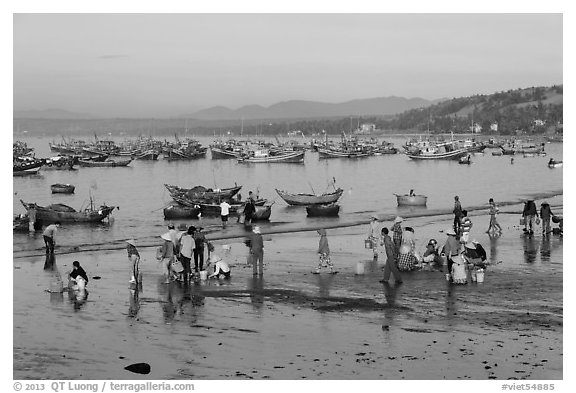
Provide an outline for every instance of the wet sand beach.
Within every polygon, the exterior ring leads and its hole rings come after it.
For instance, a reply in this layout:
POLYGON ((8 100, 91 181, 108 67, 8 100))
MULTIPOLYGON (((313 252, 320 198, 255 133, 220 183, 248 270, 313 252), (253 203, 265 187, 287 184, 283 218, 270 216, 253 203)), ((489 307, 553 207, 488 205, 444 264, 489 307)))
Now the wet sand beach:
MULTIPOLYGON (((45 256, 29 256, 14 258, 14 379, 374 379, 378 380, 507 379, 551 380, 563 378, 563 255, 561 236, 542 237, 539 226, 534 236, 525 236, 518 227, 518 214, 500 214, 503 236, 490 238, 485 232, 490 217, 480 213, 473 215, 472 239, 477 239, 488 252, 488 260, 501 263, 488 267, 484 282, 457 286, 448 284, 442 272, 419 271, 404 274, 404 284, 381 284, 384 254, 374 263, 370 250, 362 248, 368 225, 328 229, 328 236, 333 262, 339 274, 311 274, 317 264, 318 235, 313 231, 265 235, 265 276, 252 277, 252 268, 246 264, 247 249, 239 238, 214 241, 217 253, 232 265, 232 279, 199 281, 187 286, 177 282, 164 284, 153 247, 141 248, 143 283, 141 291, 129 290, 130 267, 125 250, 89 251, 59 255, 57 250, 54 270, 44 270, 45 256), (57 273, 64 277, 74 260, 79 260, 90 276, 87 299, 77 299, 73 293, 54 294, 46 292, 57 273), (127 364, 149 362, 152 372, 146 376, 125 371, 127 364), (366 275, 355 275, 357 262, 365 261, 366 275), (230 245, 230 253, 221 248, 222 244, 230 245)), ((442 246, 447 236, 442 231, 451 225, 451 216, 411 218, 403 223, 415 228, 418 250, 422 250, 429 238, 436 238, 442 246)))

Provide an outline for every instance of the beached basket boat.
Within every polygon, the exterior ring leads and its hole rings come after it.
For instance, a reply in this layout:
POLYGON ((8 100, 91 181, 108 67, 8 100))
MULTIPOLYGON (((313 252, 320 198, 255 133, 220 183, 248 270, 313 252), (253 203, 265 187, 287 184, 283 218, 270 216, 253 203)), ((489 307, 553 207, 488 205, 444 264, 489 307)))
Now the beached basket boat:
POLYGON ((394 194, 396 197, 398 206, 426 206, 427 200, 427 196, 423 195, 412 195, 406 194, 402 195, 394 194))

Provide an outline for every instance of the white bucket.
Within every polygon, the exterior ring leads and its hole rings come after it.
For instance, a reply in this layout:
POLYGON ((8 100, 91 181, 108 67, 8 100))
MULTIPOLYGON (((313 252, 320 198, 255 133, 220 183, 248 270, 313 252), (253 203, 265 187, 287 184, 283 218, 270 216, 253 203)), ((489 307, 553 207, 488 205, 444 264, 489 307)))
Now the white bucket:
POLYGON ((484 272, 483 270, 480 270, 476 271, 476 280, 479 284, 480 283, 484 282, 484 272))
POLYGON ((207 280, 208 276, 208 272, 205 270, 203 270, 199 272, 200 276, 200 279, 203 280, 207 280))
POLYGON ((356 272, 355 274, 359 275, 363 275, 365 272, 365 263, 362 261, 361 261, 357 263, 356 268, 356 272))
POLYGON ((82 277, 78 276, 76 279, 76 284, 79 291, 83 291, 85 289, 86 283, 86 282, 82 277))
POLYGON ((364 241, 365 249, 371 249, 373 248, 373 244, 371 239, 365 239, 364 241))

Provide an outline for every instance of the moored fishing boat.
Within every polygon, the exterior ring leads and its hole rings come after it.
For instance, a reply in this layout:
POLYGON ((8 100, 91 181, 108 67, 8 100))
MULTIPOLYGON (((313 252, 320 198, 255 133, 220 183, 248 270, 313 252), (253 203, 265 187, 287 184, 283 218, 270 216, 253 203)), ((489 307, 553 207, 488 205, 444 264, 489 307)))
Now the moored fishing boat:
POLYGON ((114 160, 112 159, 107 159, 104 161, 98 161, 82 159, 78 160, 80 166, 83 167, 123 167, 128 166, 132 161, 132 157, 127 159, 114 160))
POLYGON ((75 187, 76 186, 69 184, 65 184, 57 183, 51 185, 51 192, 54 193, 70 194, 74 193, 75 187))
POLYGON ((318 147, 319 158, 360 158, 367 157, 374 154, 373 152, 360 149, 358 150, 347 149, 327 148, 318 147))
POLYGON ((427 148, 420 148, 407 153, 408 157, 414 160, 456 160, 463 156, 467 155, 470 152, 465 148, 458 148, 453 140, 429 145, 427 148))
POLYGON ((397 200, 397 205, 400 206, 426 206, 427 200, 428 197, 424 195, 410 194, 398 195, 400 194, 393 194, 396 196, 397 200))
POLYGON ((334 217, 339 215, 340 206, 334 203, 330 204, 322 205, 312 205, 306 206, 307 216, 310 217, 334 217))
POLYGON ((238 162, 243 163, 303 163, 304 159, 305 151, 297 151, 283 152, 275 154, 270 154, 269 151, 258 150, 253 152, 248 156, 242 156, 238 158, 238 162))
POLYGON ((160 153, 156 150, 152 149, 147 150, 139 153, 135 155, 135 158, 139 160, 158 160, 159 154, 160 153))
POLYGON ((223 200, 230 200, 239 192, 242 186, 236 186, 228 188, 216 189, 206 188, 202 186, 196 186, 189 189, 167 184, 163 184, 169 192, 171 196, 184 196, 189 199, 193 200, 204 201, 204 202, 209 201, 219 202, 223 200))
POLYGON ((69 156, 58 156, 54 157, 44 159, 44 164, 42 168, 45 170, 73 170, 76 163, 77 163, 78 159, 77 157, 69 156))
POLYGON ((90 206, 81 211, 77 211, 71 207, 63 204, 53 204, 45 207, 37 205, 36 203, 27 203, 21 200, 20 201, 28 212, 32 209, 36 211, 36 220, 38 220, 45 224, 57 222, 98 222, 109 216, 109 214, 116 208, 113 206, 102 205, 97 208, 90 204, 90 206))
POLYGON ((285 192, 286 191, 276 189, 276 191, 283 200, 290 205, 301 206, 323 204, 327 204, 335 202, 340 198, 343 192, 343 189, 339 188, 331 193, 326 193, 321 195, 307 194, 304 193, 292 194, 285 192))
POLYGON ((25 156, 23 157, 17 157, 13 158, 13 176, 24 176, 37 174, 40 169, 44 163, 44 160, 32 158, 32 157, 25 156))

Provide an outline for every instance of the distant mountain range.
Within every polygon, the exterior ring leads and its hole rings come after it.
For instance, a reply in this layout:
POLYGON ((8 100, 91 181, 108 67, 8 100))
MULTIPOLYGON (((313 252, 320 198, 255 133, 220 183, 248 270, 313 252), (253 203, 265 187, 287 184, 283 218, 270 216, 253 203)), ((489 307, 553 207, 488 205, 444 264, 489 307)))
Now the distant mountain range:
POLYGON ((17 110, 13 112, 13 118, 18 119, 95 119, 100 117, 89 114, 71 112, 66 110, 58 109, 46 109, 44 110, 17 110))
POLYGON ((391 115, 403 112, 407 110, 429 106, 439 100, 432 101, 420 98, 382 97, 381 98, 361 99, 349 101, 342 103, 328 103, 300 100, 293 100, 277 103, 267 107, 256 105, 248 105, 235 110, 222 106, 218 106, 198 111, 193 114, 178 116, 184 118, 192 118, 202 120, 212 120, 265 119, 314 118, 344 116, 391 115))
MULTIPOLYGON (((175 118, 205 120, 212 121, 216 120, 263 119, 295 119, 356 116, 381 116, 397 114, 412 109, 429 106, 442 100, 432 101, 420 98, 382 97, 381 98, 361 99, 349 101, 342 103, 329 103, 301 100, 293 100, 277 103, 267 107, 256 105, 247 105, 235 110, 222 106, 217 106, 205 109, 190 114, 174 116, 175 118)), ((16 119, 100 119, 104 117, 88 114, 71 112, 66 110, 58 109, 48 109, 44 110, 15 110, 12 116, 16 119)))

